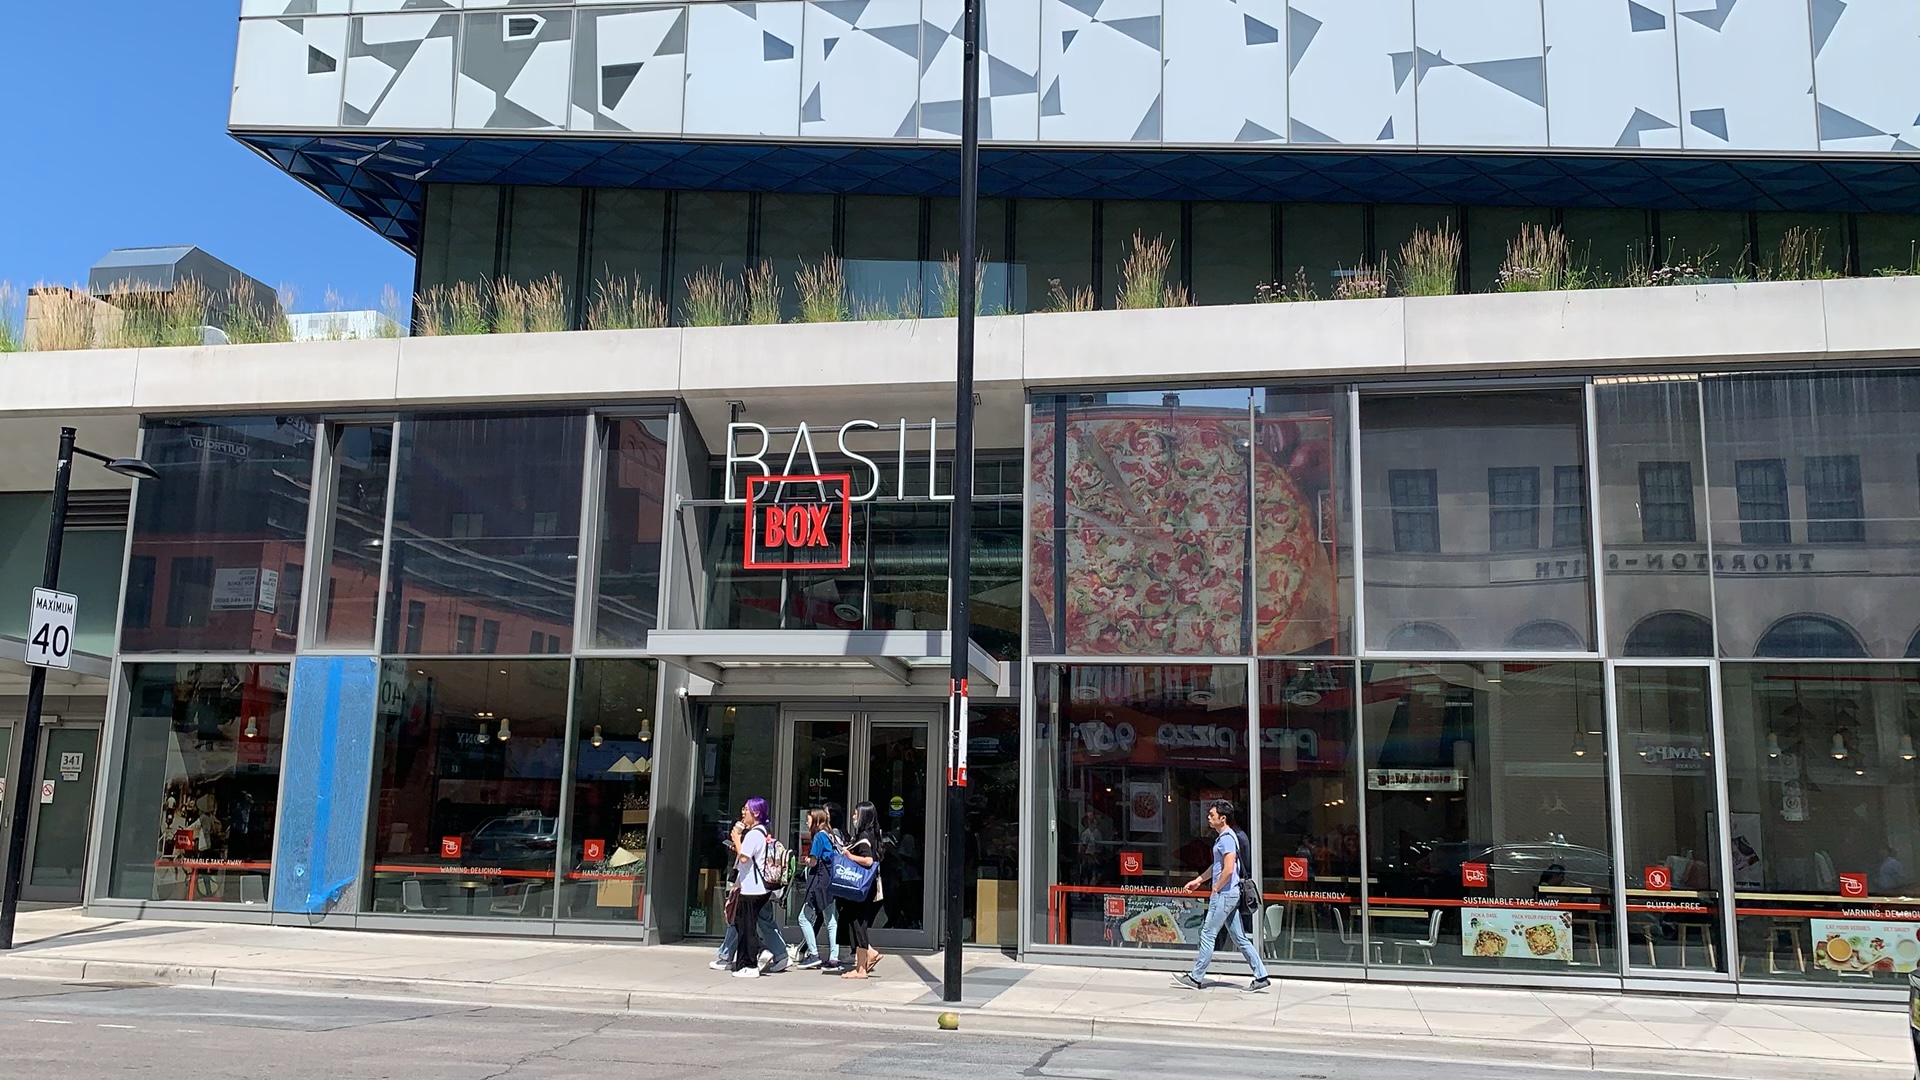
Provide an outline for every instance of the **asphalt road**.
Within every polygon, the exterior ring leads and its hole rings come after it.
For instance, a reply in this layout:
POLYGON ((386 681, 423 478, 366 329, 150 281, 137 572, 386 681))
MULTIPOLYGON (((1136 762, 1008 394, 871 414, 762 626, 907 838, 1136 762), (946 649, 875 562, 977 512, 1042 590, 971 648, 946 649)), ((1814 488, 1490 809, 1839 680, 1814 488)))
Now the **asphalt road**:
POLYGON ((1004 1038, 965 1033, 907 1033, 871 1027, 777 1019, 743 1022, 523 1009, 228 989, 84 985, 0 978, 0 1077, 82 1080, 135 1077, 205 1080, 576 1080, 602 1077, 623 1080, 792 1080, 793 1076, 941 1080, 1124 1080, 1157 1076, 1245 1077, 1266 1080, 1535 1080, 1563 1076, 1599 1080, 1659 1080, 1651 1075, 1315 1056, 1273 1052, 1218 1051, 1122 1041, 1004 1038))

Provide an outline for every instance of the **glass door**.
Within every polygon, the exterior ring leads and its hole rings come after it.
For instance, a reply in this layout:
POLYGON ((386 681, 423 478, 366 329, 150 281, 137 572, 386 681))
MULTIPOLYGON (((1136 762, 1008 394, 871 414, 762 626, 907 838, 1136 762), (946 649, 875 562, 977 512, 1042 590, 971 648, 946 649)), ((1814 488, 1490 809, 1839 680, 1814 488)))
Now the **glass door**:
POLYGON ((1623 945, 1631 974, 1660 977, 1724 978, 1730 966, 1724 905, 1723 849, 1714 671, 1709 664, 1615 666, 1613 674, 1622 827, 1619 831, 1625 915, 1623 945))
POLYGON ((23 900, 80 904, 82 898, 100 728, 92 725, 63 725, 45 728, 41 734, 40 765, 41 790, 35 798, 26 859, 28 870, 21 893, 23 900))

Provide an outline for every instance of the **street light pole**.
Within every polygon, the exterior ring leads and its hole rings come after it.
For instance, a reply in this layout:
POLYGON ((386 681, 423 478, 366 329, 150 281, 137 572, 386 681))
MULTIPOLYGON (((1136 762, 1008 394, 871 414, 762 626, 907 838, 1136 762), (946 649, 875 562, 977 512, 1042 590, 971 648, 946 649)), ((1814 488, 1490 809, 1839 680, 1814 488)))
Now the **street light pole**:
MULTIPOLYGON (((38 790, 39 739, 44 701, 47 668, 33 664, 29 674, 29 687, 24 718, 16 734, 8 768, 13 778, 5 826, 5 876, 0 888, 0 951, 13 949, 16 918, 24 877, 24 858, 34 793, 38 790)), ((149 464, 136 458, 113 458, 76 446, 76 428, 61 427, 42 583, 44 590, 58 591, 72 465, 76 454, 99 461, 111 471, 137 479, 158 479, 158 474, 149 464)))
POLYGON ((975 320, 978 305, 977 232, 979 153, 979 78, 980 0, 964 0, 961 153, 957 335, 957 365, 952 516, 950 531, 950 739, 947 822, 948 885, 943 1000, 956 1003, 962 999, 962 936, 965 884, 965 827, 968 739, 968 686, 971 624, 969 607, 973 485, 975 320))
MULTIPOLYGON (((47 668, 33 665, 29 674, 29 686, 24 718, 14 740, 10 808, 6 828, 5 886, 0 891, 0 949, 9 950, 13 947, 16 917, 24 874, 24 857, 33 796, 37 788, 38 747, 47 674, 47 668)), ((42 583, 46 590, 58 590, 71 469, 75 448, 76 430, 65 426, 61 430, 42 583)))

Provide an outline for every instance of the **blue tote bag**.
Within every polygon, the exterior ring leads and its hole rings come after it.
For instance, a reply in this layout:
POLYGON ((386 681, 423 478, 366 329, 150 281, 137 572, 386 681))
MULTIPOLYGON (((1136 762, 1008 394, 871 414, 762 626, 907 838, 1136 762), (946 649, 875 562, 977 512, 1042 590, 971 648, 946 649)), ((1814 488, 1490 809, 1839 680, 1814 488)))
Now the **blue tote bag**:
POLYGON ((852 859, 835 857, 829 866, 828 894, 833 897, 854 902, 865 902, 871 894, 878 867, 877 859, 872 865, 862 866, 852 859))

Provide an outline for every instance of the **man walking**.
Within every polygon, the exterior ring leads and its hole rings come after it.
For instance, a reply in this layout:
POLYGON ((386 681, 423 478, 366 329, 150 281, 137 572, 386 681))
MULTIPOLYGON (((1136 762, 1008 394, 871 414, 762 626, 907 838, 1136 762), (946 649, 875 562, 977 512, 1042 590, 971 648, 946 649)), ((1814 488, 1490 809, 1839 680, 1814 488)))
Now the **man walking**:
POLYGON ((1203 989, 1217 939, 1224 925, 1229 931, 1235 944, 1252 969, 1255 978, 1244 988, 1245 992, 1260 992, 1271 986, 1267 970, 1241 920, 1239 909, 1240 880, 1243 870, 1241 844, 1233 824, 1234 805, 1223 799, 1208 804, 1206 823, 1215 833, 1210 871, 1206 877, 1197 877, 1186 884, 1185 891, 1196 892, 1205 881, 1210 891, 1207 915, 1200 939, 1198 956, 1191 972, 1176 975, 1173 985, 1186 989, 1203 989))

